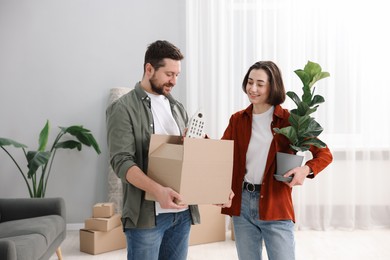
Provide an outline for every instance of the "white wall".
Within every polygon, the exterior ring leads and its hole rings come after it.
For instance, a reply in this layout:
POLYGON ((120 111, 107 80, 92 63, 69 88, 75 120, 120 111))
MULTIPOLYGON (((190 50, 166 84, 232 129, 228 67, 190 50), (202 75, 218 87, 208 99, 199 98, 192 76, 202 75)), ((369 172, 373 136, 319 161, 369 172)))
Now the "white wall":
MULTIPOLYGON (((37 149, 38 136, 47 118, 51 124, 51 141, 58 134, 58 126, 68 126, 79 123, 92 131, 102 149, 102 154, 98 156, 92 149, 85 148, 80 152, 60 150, 57 154, 47 190, 47 197, 63 197, 66 202, 68 223, 80 223, 90 216, 92 204, 107 200, 108 155, 106 142, 105 113, 110 87, 131 87, 142 78, 143 55, 148 44, 158 39, 165 39, 174 43, 185 53, 185 0, 147 0, 143 1, 117 0, 81 0, 77 1, 57 0, 0 0, 0 137, 11 138, 27 145, 33 149, 37 149)), ((4 152, 0 149, 0 197, 28 197, 27 188, 12 162, 4 152)), ((182 74, 173 94, 185 104, 185 62, 182 62, 182 74)), ((10 149, 17 158, 22 159, 21 150, 10 149)))

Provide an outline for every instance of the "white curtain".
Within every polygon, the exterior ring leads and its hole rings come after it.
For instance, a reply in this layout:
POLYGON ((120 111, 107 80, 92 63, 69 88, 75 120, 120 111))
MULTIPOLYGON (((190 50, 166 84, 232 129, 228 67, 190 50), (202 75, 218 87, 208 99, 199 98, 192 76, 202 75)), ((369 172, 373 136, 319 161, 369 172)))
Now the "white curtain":
MULTIPOLYGON (((390 191, 387 187, 390 181, 390 86, 388 78, 390 66, 390 39, 387 27, 390 22, 385 0, 357 1, 263 0, 186 0, 187 36, 186 54, 187 96, 186 102, 189 113, 193 113, 201 107, 206 115, 207 132, 210 137, 217 139, 221 137, 231 114, 246 107, 249 103, 241 88, 242 79, 250 66, 258 60, 272 60, 282 69, 286 89, 301 93, 301 82, 293 71, 304 67, 308 60, 319 63, 332 76, 317 83, 316 93, 324 96, 327 101, 318 108, 316 117, 325 130, 319 137, 328 144, 334 155, 334 162, 313 180, 307 180, 303 186, 294 188, 293 193, 298 229, 324 229, 341 228, 345 229, 390 227, 390 191)), ((287 108, 292 107, 292 102, 288 100, 282 105, 287 108)))

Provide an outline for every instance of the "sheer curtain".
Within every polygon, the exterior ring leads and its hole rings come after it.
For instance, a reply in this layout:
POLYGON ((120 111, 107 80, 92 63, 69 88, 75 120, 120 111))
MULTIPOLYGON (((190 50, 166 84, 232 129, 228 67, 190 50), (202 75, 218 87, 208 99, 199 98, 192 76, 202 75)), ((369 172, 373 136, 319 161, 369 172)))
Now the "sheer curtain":
MULTIPOLYGON (((304 67, 308 60, 319 63, 332 76, 319 82, 316 91, 327 99, 319 108, 315 116, 324 128, 321 139, 327 143, 334 155, 335 161, 313 180, 307 180, 303 186, 294 188, 293 193, 297 219, 297 229, 325 229, 340 228, 345 229, 390 227, 390 192, 387 187, 390 180, 390 86, 388 78, 390 54, 390 39, 386 27, 390 22, 390 17, 386 12, 385 1, 326 1, 321 4, 306 0, 187 0, 186 14, 187 24, 186 68, 187 78, 187 107, 190 114, 201 108, 206 116, 207 132, 211 137, 217 139, 221 137, 231 114, 246 107, 249 103, 241 88, 242 79, 250 65, 259 60, 271 60, 278 64, 283 73, 286 89, 301 92, 301 82, 293 71, 304 67)), ((287 108, 292 107, 292 102, 288 100, 282 105, 287 108)))

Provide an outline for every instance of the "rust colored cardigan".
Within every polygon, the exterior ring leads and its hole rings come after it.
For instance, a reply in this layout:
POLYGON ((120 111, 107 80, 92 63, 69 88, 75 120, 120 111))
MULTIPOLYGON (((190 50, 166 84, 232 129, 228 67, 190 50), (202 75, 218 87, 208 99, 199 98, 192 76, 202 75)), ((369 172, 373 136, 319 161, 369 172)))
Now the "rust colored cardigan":
MULTIPOLYGON (((274 133, 272 129, 275 127, 281 128, 290 125, 288 121, 289 113, 287 109, 284 109, 279 105, 274 108, 273 120, 270 127, 274 134, 269 151, 261 187, 259 205, 259 215, 261 220, 291 220, 295 222, 295 218, 291 193, 292 189, 285 184, 274 179, 273 175, 276 171, 276 152, 295 153, 290 149, 288 139, 282 135, 274 133)), ((230 208, 223 208, 221 213, 233 216, 240 216, 242 192, 242 185, 244 178, 246 166, 246 155, 250 139, 252 126, 252 114, 253 106, 249 105, 246 109, 235 113, 231 116, 228 127, 226 129, 222 138, 226 140, 234 140, 234 158, 232 184, 232 189, 235 195, 230 208)), ((313 158, 305 163, 311 168, 313 173, 310 177, 313 178, 328 165, 330 164, 333 158, 331 153, 328 147, 324 148, 311 147, 310 151, 313 153, 313 158)))

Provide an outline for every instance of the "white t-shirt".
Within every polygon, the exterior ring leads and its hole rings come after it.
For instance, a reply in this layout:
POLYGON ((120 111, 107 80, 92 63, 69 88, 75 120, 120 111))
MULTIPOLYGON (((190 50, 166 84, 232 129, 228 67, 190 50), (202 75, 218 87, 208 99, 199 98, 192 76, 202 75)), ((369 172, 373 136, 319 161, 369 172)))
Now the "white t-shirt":
POLYGON ((245 181, 254 184, 260 184, 263 177, 270 145, 272 141, 273 137, 271 129, 271 125, 273 117, 274 108, 273 106, 268 110, 261 114, 253 114, 251 138, 246 155, 246 170, 245 181))
MULTIPOLYGON (((147 93, 151 100, 151 110, 153 115, 154 131, 155 134, 174 135, 180 135, 180 130, 172 114, 169 101, 164 95, 156 95, 147 93)), ((162 213, 181 212, 187 209, 182 209, 178 210, 174 209, 162 209, 159 203, 157 202, 155 203, 156 211, 156 215, 162 213)))

